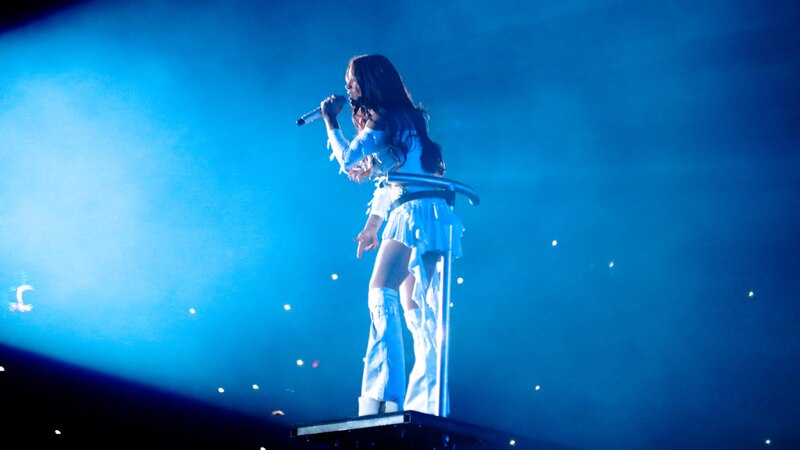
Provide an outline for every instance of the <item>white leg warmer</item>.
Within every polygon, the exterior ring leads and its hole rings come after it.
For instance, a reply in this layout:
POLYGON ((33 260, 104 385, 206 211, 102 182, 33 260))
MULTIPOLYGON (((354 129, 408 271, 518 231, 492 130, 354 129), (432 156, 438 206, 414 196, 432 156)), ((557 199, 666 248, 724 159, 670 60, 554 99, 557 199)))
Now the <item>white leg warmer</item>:
POLYGON ((374 288, 369 290, 369 306, 371 318, 371 324, 368 344, 365 359, 361 395, 359 399, 359 415, 377 414, 381 410, 380 402, 385 402, 385 411, 392 408, 391 403, 398 405, 403 404, 405 392, 405 371, 403 342, 400 318, 400 309, 399 295, 396 290, 387 288, 374 288))
POLYGON ((438 353, 436 348, 435 333, 435 319, 432 311, 427 309, 424 319, 421 308, 405 311, 406 324, 413 337, 414 347, 414 365, 410 374, 404 406, 404 410, 412 410, 434 415, 438 414, 439 392, 438 381, 436 377, 437 373, 438 353))

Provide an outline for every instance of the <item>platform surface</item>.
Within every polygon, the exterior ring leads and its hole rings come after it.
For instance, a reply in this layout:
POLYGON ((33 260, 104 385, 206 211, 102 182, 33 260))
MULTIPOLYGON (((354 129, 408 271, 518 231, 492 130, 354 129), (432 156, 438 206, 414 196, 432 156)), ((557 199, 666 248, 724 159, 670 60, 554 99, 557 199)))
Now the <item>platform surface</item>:
POLYGON ((505 433, 475 425, 413 411, 401 412, 304 424, 293 426, 291 434, 293 438, 304 439, 310 442, 324 443, 336 448, 369 449, 472 449, 488 449, 515 448, 510 443, 512 438, 505 433))

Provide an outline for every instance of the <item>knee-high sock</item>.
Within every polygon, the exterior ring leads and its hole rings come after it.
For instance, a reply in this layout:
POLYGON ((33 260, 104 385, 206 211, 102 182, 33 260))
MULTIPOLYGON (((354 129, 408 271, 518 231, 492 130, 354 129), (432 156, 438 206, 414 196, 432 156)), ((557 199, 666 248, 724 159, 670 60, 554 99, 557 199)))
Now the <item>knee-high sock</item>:
POLYGON ((369 306, 371 318, 371 324, 367 349, 364 364, 361 395, 359 402, 359 415, 377 414, 381 402, 392 402, 402 405, 404 401, 405 389, 405 372, 404 353, 400 314, 399 294, 396 290, 387 288, 371 288, 369 292, 369 306), (371 399, 378 402, 373 402, 366 399, 371 399))
MULTIPOLYGON (((435 319, 433 313, 429 308, 424 316, 420 307, 405 312, 406 324, 413 337, 414 347, 414 364, 409 379, 404 406, 404 410, 413 410, 429 414, 438 414, 439 390, 437 375, 438 353, 436 348, 435 333, 435 319)), ((426 304, 422 308, 428 308, 426 304)))

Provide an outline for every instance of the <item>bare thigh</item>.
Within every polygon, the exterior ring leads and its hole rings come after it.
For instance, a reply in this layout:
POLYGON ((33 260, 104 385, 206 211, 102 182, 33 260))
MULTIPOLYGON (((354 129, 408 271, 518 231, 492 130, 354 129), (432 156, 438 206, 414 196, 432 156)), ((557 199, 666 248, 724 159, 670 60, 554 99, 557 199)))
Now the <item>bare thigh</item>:
POLYGON ((409 276, 408 265, 410 260, 412 249, 398 241, 390 239, 384 239, 381 243, 378 252, 370 281, 369 288, 388 288, 400 291, 401 283, 409 276))

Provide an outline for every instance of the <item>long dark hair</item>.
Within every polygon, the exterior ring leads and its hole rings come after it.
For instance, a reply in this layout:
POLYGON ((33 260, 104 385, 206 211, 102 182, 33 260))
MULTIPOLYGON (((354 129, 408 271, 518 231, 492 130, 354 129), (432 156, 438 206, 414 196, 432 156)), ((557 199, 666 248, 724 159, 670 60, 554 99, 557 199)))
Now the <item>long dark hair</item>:
POLYGON ((420 139, 422 146, 421 164, 424 170, 442 176, 445 172, 441 146, 429 138, 428 131, 428 113, 420 106, 415 105, 399 73, 389 59, 381 55, 373 54, 357 56, 350 60, 348 67, 360 87, 361 97, 352 109, 354 117, 364 116, 367 110, 373 110, 386 120, 388 133, 394 136, 394 150, 400 152, 398 159, 401 165, 405 162, 409 149, 399 141, 399 130, 412 128, 420 139))

